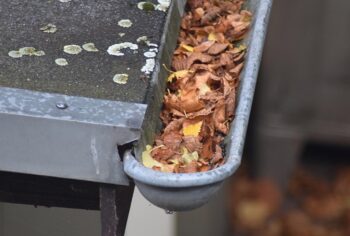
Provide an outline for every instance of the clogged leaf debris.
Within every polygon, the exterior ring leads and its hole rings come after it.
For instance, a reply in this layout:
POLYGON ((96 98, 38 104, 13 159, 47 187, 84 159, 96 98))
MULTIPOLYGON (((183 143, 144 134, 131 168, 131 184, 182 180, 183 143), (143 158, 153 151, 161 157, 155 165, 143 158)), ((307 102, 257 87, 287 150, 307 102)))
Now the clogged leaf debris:
POLYGON ((222 143, 228 133, 230 123, 233 119, 235 111, 236 92, 239 82, 239 75, 243 66, 246 49, 240 42, 246 34, 249 28, 252 14, 248 11, 242 9, 245 0, 188 0, 188 10, 181 21, 181 29, 178 40, 178 47, 174 53, 169 77, 165 78, 168 86, 163 103, 163 109, 160 115, 164 128, 156 138, 153 147, 148 147, 144 153, 147 158, 143 158, 144 165, 156 170, 177 173, 187 173, 207 171, 216 168, 224 163, 222 143))

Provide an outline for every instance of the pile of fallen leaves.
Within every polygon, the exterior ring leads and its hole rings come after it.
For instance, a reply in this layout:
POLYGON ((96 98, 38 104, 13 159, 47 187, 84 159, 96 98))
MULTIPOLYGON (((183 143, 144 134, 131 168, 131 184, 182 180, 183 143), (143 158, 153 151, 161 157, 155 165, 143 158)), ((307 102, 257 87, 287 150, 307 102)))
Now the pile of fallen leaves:
POLYGON ((272 181, 259 179, 253 180, 246 175, 238 176, 234 181, 232 186, 230 200, 231 221, 234 230, 237 235, 255 236, 346 236, 350 235, 350 167, 337 170, 335 178, 327 180, 322 179, 313 175, 309 171, 299 168, 294 175, 290 182, 288 194, 283 200, 282 193, 272 181))
POLYGON ((143 152, 142 160, 145 166, 165 172, 186 173, 207 171, 224 164, 222 141, 228 133, 230 124, 234 116, 236 91, 239 81, 239 75, 243 67, 243 62, 246 51, 246 47, 240 43, 249 28, 251 20, 251 13, 241 8, 245 0, 189 0, 187 4, 187 11, 182 20, 180 34, 178 40, 178 46, 174 53, 170 75, 167 79, 167 91, 164 97, 163 109, 161 113, 161 117, 164 127, 160 135, 158 135, 153 146, 147 146, 147 150, 143 152))

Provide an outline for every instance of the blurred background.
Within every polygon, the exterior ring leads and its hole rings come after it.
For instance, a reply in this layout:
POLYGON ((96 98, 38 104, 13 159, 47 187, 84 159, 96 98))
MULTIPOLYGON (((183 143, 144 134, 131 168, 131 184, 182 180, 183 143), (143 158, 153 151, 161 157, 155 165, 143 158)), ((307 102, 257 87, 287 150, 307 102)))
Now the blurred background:
MULTIPOLYGON (((341 236, 350 235, 350 59, 350 2, 346 0, 329 1, 323 0, 275 0, 271 17, 246 144, 243 165, 221 191, 209 204, 195 211, 170 215, 151 205, 136 191, 133 201, 127 228, 127 236, 141 235, 164 236, 185 236, 189 235, 214 236, 341 236)), ((0 204, 0 236, 26 235, 31 236, 54 235, 94 236, 99 235, 99 212, 53 208, 47 208, 10 204, 0 204)))

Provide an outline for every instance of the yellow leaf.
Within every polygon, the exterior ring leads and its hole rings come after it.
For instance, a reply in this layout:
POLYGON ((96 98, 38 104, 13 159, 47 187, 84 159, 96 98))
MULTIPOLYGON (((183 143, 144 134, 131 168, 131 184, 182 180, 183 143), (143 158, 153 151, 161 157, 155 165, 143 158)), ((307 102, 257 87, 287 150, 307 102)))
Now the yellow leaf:
POLYGON ((201 121, 199 122, 198 122, 194 124, 189 125, 185 127, 183 127, 183 132, 184 136, 196 136, 194 137, 198 136, 201 129, 202 124, 203 122, 201 121))
POLYGON ((238 47, 234 48, 234 53, 239 53, 247 49, 247 46, 243 44, 239 45, 238 47))
POLYGON ((246 50, 247 46, 243 44, 241 44, 241 46, 240 44, 238 48, 242 51, 246 50))
POLYGON ((142 162, 145 167, 151 168, 155 167, 159 167, 162 172, 173 172, 176 165, 179 163, 178 160, 174 160, 172 164, 165 164, 161 163, 154 159, 151 155, 152 150, 162 147, 163 145, 152 148, 152 146, 148 145, 147 144, 146 149, 142 154, 142 162))
POLYGON ((161 171, 164 172, 172 173, 173 172, 176 165, 174 164, 167 164, 169 165, 164 165, 161 167, 161 171))
POLYGON ((178 71, 171 73, 167 79, 168 82, 173 82, 171 81, 175 78, 181 78, 185 77, 190 73, 192 72, 189 70, 181 70, 179 71, 178 71))
POLYGON ((200 95, 204 95, 208 92, 212 90, 210 88, 206 83, 202 83, 201 85, 200 83, 199 89, 199 93, 200 95))
POLYGON ((188 164, 192 162, 193 161, 198 161, 199 157, 198 153, 197 151, 190 153, 188 151, 184 146, 182 149, 182 159, 185 164, 188 164))
POLYGON ((194 48, 191 46, 183 44, 180 44, 180 46, 184 49, 189 52, 193 52, 194 48))
POLYGON ((151 156, 152 146, 148 145, 146 146, 146 150, 142 152, 142 162, 145 167, 151 168, 155 166, 160 168, 164 165, 163 164, 157 161, 151 156))
POLYGON ((217 37, 215 33, 210 33, 208 36, 208 40, 211 41, 216 41, 217 39, 217 37))

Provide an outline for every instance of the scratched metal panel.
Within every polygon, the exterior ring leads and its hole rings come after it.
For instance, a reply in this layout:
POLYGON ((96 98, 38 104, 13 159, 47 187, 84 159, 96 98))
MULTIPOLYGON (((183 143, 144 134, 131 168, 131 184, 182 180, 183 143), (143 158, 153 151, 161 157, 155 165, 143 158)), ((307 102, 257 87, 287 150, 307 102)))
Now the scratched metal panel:
POLYGON ((145 111, 147 105, 94 99, 53 94, 6 88, 0 88, 0 170, 14 172, 49 176, 115 184, 128 185, 128 180, 122 169, 122 165, 116 145, 121 145, 138 139, 145 111))

